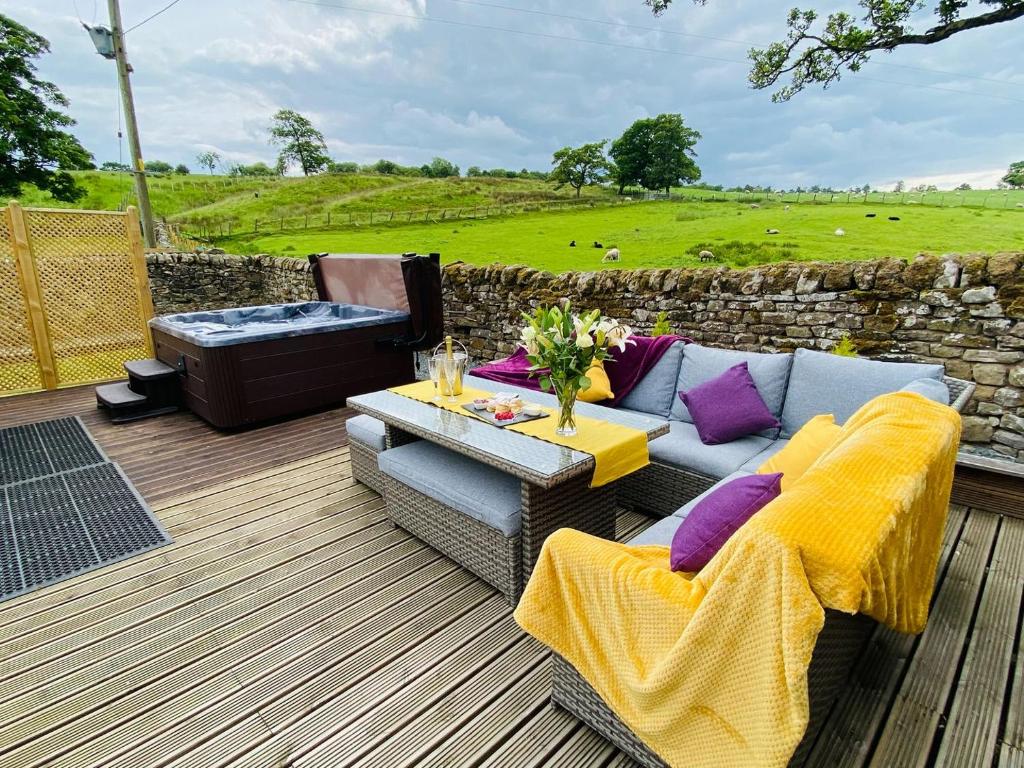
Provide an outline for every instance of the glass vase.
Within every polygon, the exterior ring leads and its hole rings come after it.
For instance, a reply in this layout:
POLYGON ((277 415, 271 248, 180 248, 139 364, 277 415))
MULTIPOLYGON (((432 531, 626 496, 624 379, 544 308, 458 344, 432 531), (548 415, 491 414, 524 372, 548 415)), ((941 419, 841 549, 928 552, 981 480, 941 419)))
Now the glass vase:
POLYGON ((578 393, 578 387, 571 385, 555 385, 555 393, 558 403, 556 434, 565 437, 574 437, 577 433, 575 417, 575 406, 578 393))

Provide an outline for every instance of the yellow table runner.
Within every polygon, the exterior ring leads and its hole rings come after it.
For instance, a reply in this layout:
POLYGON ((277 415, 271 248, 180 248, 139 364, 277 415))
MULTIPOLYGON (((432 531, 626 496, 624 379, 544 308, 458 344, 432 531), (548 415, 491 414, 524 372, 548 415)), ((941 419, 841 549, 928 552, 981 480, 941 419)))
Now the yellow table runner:
MULTIPOLYGON (((601 487, 649 464, 647 436, 644 431, 598 419, 577 415, 576 420, 578 432, 576 436, 564 437, 556 434, 557 419, 554 407, 542 407, 551 417, 524 422, 500 428, 515 431, 592 455, 596 461, 591 487, 601 487)), ((491 397, 494 393, 466 387, 452 404, 445 395, 440 402, 433 402, 435 391, 431 381, 423 381, 392 388, 388 391, 468 416, 474 415, 461 407, 480 397, 491 397)))

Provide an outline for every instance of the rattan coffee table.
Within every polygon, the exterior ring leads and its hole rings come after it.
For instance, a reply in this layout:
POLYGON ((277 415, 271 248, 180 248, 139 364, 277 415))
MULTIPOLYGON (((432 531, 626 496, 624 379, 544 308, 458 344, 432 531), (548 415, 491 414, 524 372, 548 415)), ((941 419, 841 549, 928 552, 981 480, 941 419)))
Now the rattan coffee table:
MULTIPOLYGON (((548 535, 560 528, 569 527, 611 540, 615 533, 615 482, 595 489, 588 487, 595 467, 594 456, 530 436, 497 427, 470 416, 450 411, 385 390, 349 398, 347 404, 354 409, 383 421, 386 426, 386 446, 392 448, 419 439, 428 440, 519 478, 522 487, 521 536, 523 579, 528 577, 548 535)), ((649 441, 668 432, 667 422, 580 402, 577 406, 578 415, 646 431, 649 441)), ((529 400, 547 406, 556 406, 553 395, 532 393, 529 400)), ((595 428, 591 423, 579 428, 595 428)))

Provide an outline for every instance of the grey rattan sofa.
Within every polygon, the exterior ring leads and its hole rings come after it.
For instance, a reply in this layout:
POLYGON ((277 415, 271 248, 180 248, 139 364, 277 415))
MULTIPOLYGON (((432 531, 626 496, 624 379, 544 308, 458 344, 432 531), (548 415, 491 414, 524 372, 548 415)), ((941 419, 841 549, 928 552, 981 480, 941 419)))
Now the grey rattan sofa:
POLYGON ((353 478, 381 494, 384 494, 384 476, 378 465, 378 455, 387 448, 385 425, 377 419, 364 415, 358 415, 347 420, 346 427, 349 439, 350 458, 353 478))
POLYGON ((833 413, 839 425, 874 396, 903 389, 913 390, 962 410, 975 390, 972 383, 944 376, 943 366, 839 357, 833 354, 800 349, 793 354, 766 354, 679 344, 670 350, 632 393, 621 402, 620 407, 670 419, 671 433, 650 443, 651 465, 619 481, 617 492, 621 504, 662 516, 670 515, 685 503, 739 469, 752 471, 785 445, 789 438, 815 414, 833 413), (719 446, 703 446, 691 419, 676 393, 702 383, 744 360, 768 408, 781 422, 780 434, 762 433, 719 446))

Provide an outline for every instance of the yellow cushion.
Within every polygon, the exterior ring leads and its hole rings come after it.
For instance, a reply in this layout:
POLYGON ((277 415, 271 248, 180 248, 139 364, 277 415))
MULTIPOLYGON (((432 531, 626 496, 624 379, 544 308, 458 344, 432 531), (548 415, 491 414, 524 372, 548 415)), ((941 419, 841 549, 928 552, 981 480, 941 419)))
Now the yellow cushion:
POLYGON ((781 487, 784 492, 837 440, 842 428, 835 424, 833 414, 816 415, 796 432, 787 445, 761 465, 757 471, 760 474, 783 473, 781 487))
POLYGON ((603 365, 603 361, 595 361, 585 374, 591 381, 590 387, 579 392, 578 399, 584 402, 593 403, 608 399, 612 399, 614 395, 611 389, 610 381, 603 365))

